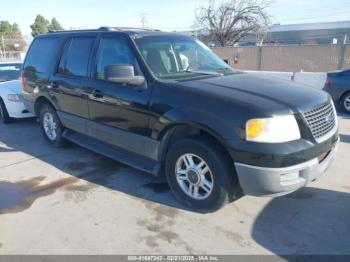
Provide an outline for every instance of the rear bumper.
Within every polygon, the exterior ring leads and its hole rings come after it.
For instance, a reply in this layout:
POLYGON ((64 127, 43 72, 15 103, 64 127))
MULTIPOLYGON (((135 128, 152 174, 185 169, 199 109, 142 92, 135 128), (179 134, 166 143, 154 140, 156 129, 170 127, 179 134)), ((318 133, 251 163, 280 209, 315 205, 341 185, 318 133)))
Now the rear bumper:
POLYGON ((240 184, 245 194, 256 196, 278 196, 287 194, 297 190, 322 176, 330 165, 338 148, 339 141, 334 144, 327 157, 320 163, 317 157, 311 160, 297 165, 280 168, 270 168, 253 166, 239 163, 235 163, 236 171, 238 175, 240 184))

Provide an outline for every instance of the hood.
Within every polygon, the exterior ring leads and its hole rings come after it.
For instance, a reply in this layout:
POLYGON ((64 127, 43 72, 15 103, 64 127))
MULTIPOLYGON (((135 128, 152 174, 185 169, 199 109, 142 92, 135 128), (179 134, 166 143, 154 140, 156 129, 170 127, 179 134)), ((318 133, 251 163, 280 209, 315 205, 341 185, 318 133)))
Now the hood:
POLYGON ((237 73, 237 74, 183 82, 183 85, 204 91, 214 93, 219 96, 225 97, 226 99, 230 99, 234 102, 240 101, 240 102, 244 101, 248 104, 252 104, 256 110, 266 110, 273 114, 297 113, 298 112, 308 110, 327 102, 329 99, 328 95, 324 92, 304 85, 278 79, 271 77, 263 77, 245 73, 237 73))
POLYGON ((10 94, 21 94, 22 91, 21 80, 12 80, 14 81, 9 81, 0 83, 0 90, 3 91, 6 89, 6 92, 10 94))

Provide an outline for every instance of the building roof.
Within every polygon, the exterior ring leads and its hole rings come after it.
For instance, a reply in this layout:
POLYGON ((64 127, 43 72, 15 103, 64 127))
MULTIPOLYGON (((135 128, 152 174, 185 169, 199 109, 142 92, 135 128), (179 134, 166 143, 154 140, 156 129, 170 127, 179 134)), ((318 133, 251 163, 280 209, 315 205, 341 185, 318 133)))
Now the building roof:
POLYGON ((333 22, 313 23, 296 24, 282 25, 274 25, 269 28, 268 32, 272 33, 275 32, 299 31, 315 30, 319 30, 340 29, 349 29, 350 31, 350 21, 341 21, 339 22, 333 22))

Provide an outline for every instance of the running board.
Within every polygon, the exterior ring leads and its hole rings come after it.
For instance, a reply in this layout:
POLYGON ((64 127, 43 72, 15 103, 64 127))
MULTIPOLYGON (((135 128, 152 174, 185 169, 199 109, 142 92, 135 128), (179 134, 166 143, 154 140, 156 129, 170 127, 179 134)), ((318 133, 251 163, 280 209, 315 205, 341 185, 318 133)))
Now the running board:
POLYGON ((64 138, 80 146, 120 162, 127 165, 148 173, 157 176, 159 175, 161 168, 161 163, 153 160, 149 160, 139 156, 135 154, 105 143, 85 135, 66 129, 63 134, 64 138))

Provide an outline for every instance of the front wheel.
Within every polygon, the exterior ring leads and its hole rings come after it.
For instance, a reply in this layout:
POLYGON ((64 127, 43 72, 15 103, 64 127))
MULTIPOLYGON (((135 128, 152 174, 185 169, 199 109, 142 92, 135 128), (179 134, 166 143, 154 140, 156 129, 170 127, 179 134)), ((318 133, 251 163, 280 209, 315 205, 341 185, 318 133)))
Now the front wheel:
POLYGON ((349 92, 344 95, 343 96, 341 100, 342 109, 347 113, 350 114, 350 92, 349 92))
POLYGON ((193 210, 203 213, 214 212, 222 207, 234 197, 239 195, 239 189, 238 182, 233 165, 233 162, 224 150, 209 138, 203 137, 195 137, 176 142, 169 150, 166 161, 166 174, 169 185, 177 199, 193 210))
POLYGON ((9 115, 6 107, 2 99, 0 97, 0 120, 5 124, 11 123, 12 119, 9 115))
POLYGON ((61 147, 66 145, 67 143, 63 136, 64 127, 63 126, 59 119, 55 110, 50 104, 45 103, 41 106, 40 111, 40 124, 42 131, 43 134, 48 143, 56 147, 61 147))

